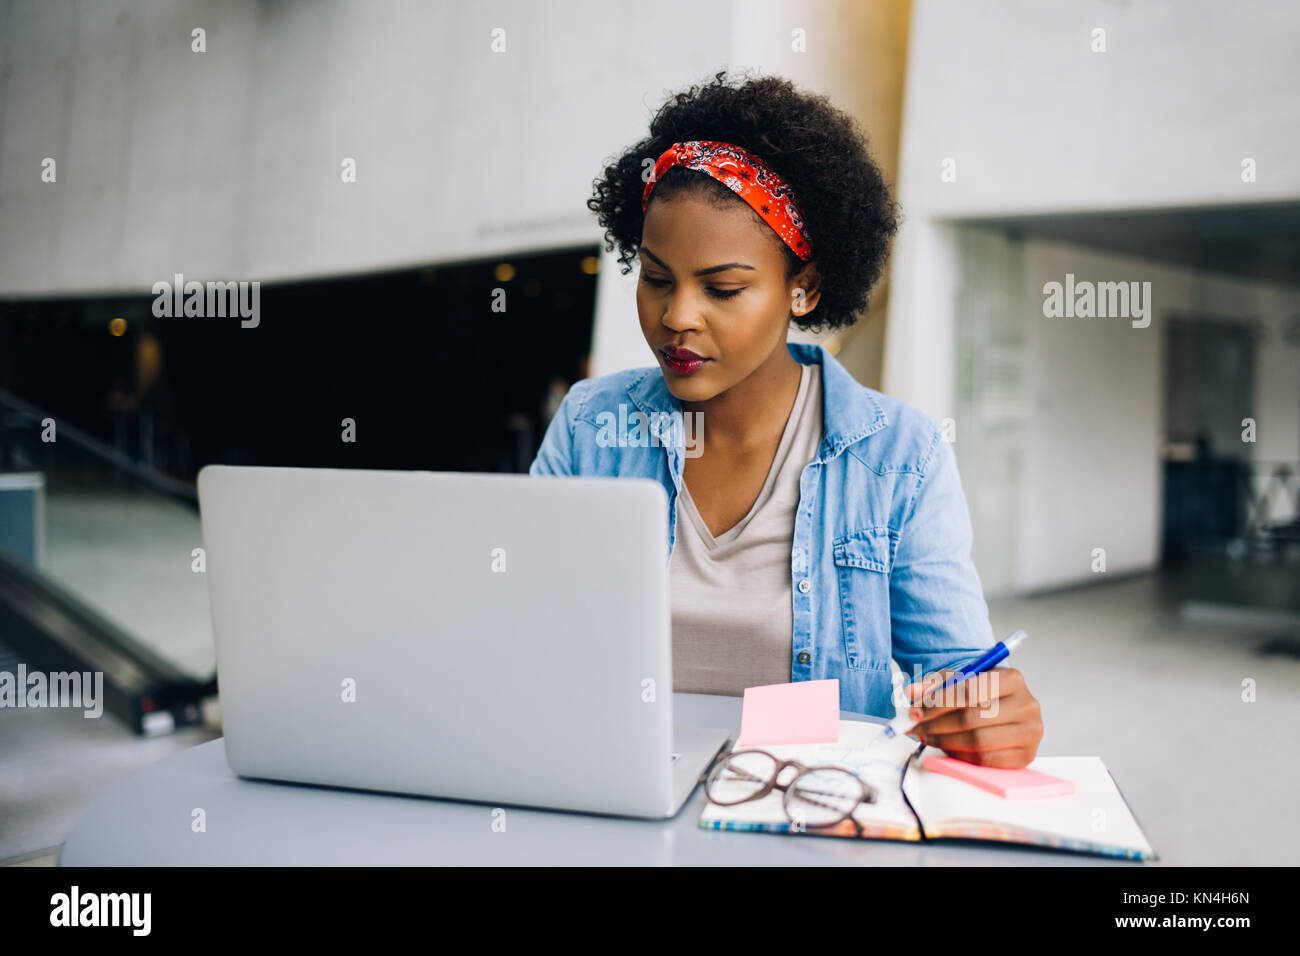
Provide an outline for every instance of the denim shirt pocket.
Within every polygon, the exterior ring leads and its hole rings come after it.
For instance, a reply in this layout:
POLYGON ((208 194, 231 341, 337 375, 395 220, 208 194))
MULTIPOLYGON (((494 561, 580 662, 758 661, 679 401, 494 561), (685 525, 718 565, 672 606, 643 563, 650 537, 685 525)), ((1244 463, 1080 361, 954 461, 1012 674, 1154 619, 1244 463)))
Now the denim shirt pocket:
POLYGON ((889 580, 898 534, 884 525, 850 532, 833 540, 833 555, 838 581, 846 666, 856 670, 889 670, 890 646, 889 580))

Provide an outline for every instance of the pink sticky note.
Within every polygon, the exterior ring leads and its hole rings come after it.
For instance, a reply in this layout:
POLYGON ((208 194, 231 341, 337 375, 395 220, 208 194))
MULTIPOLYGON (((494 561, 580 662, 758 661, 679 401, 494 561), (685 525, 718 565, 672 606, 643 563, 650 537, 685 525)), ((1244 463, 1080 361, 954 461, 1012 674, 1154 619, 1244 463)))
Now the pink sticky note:
POLYGON ((1005 799, 1036 799, 1072 795, 1075 791, 1075 782, 1054 777, 1029 769, 1013 769, 984 767, 946 756, 931 755, 924 758, 923 766, 927 770, 946 775, 973 785, 1005 799))
POLYGON ((787 744, 837 742, 839 738, 839 695, 838 678, 751 687, 744 690, 741 729, 736 747, 787 744))

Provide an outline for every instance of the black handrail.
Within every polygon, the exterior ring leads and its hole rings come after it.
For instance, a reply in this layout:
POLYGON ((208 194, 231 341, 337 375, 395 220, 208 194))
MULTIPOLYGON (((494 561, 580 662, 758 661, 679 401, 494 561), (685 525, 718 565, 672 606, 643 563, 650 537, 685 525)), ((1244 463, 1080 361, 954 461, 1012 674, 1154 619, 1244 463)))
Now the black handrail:
MULTIPOLYGON (((0 548, 0 630, 7 644, 32 666, 45 669, 103 673, 105 709, 127 722, 137 733, 153 732, 157 717, 167 712, 173 718, 163 726, 177 727, 202 722, 202 702, 216 694, 216 675, 196 680, 50 577, 0 548)), ((0 387, 0 470, 9 463, 8 411, 23 416, 39 428, 43 419, 52 418, 57 424, 57 436, 161 494, 197 508, 196 486, 163 474, 132 460, 127 454, 0 387)))
MULTIPOLYGON (((68 437, 77 446, 112 466, 129 473, 146 485, 153 489, 197 507, 197 492, 195 484, 170 477, 131 459, 129 455, 61 419, 57 416, 30 403, 5 389, 0 387, 0 406, 28 417, 38 425, 46 418, 55 419, 58 438, 68 437)), ((4 431, 8 427, 0 416, 0 451, 5 447, 4 431)), ((5 462, 0 456, 0 466, 5 462)))
POLYGON ((147 646, 46 575, 40 573, 0 548, 0 630, 8 646, 33 667, 52 671, 101 672, 104 677, 104 708, 126 722, 137 733, 148 733, 149 714, 171 713, 171 728, 202 723, 202 701, 217 694, 216 678, 196 679, 147 646))

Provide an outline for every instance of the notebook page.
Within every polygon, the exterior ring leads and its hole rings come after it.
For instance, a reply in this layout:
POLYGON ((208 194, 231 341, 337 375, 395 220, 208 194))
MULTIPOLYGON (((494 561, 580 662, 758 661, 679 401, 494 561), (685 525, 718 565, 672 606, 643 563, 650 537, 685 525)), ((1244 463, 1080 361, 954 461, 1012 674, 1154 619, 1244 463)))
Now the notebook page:
MULTIPOLYGON (((1040 799, 1008 800, 947 776, 922 769, 919 759, 908 772, 907 792, 922 821, 927 835, 1025 842, 1079 849, 1113 848, 1145 859, 1155 855, 1101 760, 1096 757, 1040 757, 1029 764, 1030 769, 1076 782, 1074 795, 1040 799)), ((925 753, 938 752, 930 747, 925 753)))

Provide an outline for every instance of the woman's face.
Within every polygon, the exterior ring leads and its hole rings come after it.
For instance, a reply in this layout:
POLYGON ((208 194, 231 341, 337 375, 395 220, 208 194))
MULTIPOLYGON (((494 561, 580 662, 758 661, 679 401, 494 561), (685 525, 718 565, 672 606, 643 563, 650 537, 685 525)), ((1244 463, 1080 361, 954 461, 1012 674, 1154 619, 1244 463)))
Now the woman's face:
POLYGON ((815 274, 811 265, 787 281, 784 247, 776 233, 740 199, 722 207, 688 194, 679 194, 665 201, 651 199, 643 224, 636 301, 641 328, 662 369, 669 389, 680 401, 704 402, 749 379, 758 369, 773 370, 790 358, 785 346, 796 289, 804 289, 804 314, 811 310, 819 296, 810 286, 815 274))

